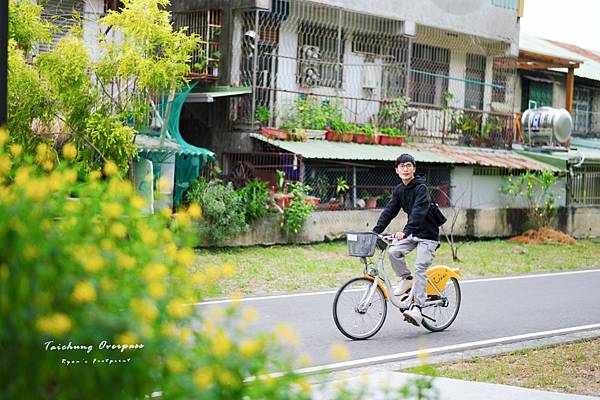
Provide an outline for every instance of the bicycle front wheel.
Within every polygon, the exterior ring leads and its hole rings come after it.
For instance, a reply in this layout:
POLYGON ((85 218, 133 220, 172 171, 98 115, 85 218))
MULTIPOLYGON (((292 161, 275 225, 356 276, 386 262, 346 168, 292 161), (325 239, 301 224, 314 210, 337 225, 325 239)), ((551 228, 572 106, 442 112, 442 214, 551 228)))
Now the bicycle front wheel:
MULTIPOLYGON (((424 317, 421 324, 427 329, 434 332, 443 331, 451 325, 457 316, 461 302, 461 293, 459 284, 457 278, 450 278, 446 284, 445 288, 441 293, 443 302, 445 303, 437 305, 423 308, 422 312, 424 317)), ((435 296, 438 301, 440 296, 435 296)))
POLYGON ((362 277, 351 279, 337 291, 333 304, 333 315, 335 323, 340 332, 350 339, 357 340, 362 340, 370 338, 380 330, 385 320, 387 313, 387 303, 383 291, 378 285, 370 301, 361 308, 361 304, 367 296, 368 291, 373 285, 373 281, 362 277))

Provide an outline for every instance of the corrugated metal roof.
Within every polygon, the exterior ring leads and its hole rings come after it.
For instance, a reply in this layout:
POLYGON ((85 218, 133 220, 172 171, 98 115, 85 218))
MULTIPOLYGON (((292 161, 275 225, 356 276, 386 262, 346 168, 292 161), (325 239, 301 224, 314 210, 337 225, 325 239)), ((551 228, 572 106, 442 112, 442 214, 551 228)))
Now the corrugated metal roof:
MULTIPOLYGON (((313 159, 348 160, 366 160, 395 161, 398 156, 409 150, 404 146, 369 145, 365 144, 335 142, 322 140, 308 140, 304 142, 296 142, 290 141, 269 139, 260 134, 254 133, 250 133, 252 137, 271 144, 287 151, 297 154, 301 154, 304 158, 313 159)), ((410 151, 418 162, 447 163, 455 163, 454 159, 436 153, 415 149, 410 151)))
MULTIPOLYGON (((552 56, 583 62, 580 66, 573 71, 576 76, 596 80, 600 80, 600 62, 598 62, 596 57, 592 57, 589 53, 595 53, 584 49, 580 51, 574 51, 576 46, 563 43, 554 42, 521 32, 519 44, 519 49, 531 51, 542 54, 552 56)), ((551 69, 557 71, 566 72, 566 69, 551 69)))
POLYGON ((199 154, 211 160, 215 159, 214 153, 207 149, 197 147, 193 149, 184 147, 180 145, 176 142, 169 138, 165 138, 161 147, 160 137, 143 134, 136 134, 134 143, 140 152, 159 152, 179 155, 184 154, 199 154))
POLYGON ((334 142, 319 140, 309 140, 305 142, 296 142, 270 139, 256 133, 250 133, 252 137, 271 144, 292 153, 299 154, 308 159, 351 160, 370 160, 393 161, 402 153, 406 152, 412 154, 418 162, 477 165, 513 169, 522 169, 560 171, 560 168, 520 155, 512 151, 454 146, 419 144, 413 143, 402 146, 390 146, 334 142))
POLYGON ((505 150, 481 148, 443 145, 439 144, 435 145, 419 144, 414 147, 443 155, 454 159, 456 163, 511 169, 541 171, 553 171, 557 172, 562 170, 555 166, 523 156, 513 151, 505 150))

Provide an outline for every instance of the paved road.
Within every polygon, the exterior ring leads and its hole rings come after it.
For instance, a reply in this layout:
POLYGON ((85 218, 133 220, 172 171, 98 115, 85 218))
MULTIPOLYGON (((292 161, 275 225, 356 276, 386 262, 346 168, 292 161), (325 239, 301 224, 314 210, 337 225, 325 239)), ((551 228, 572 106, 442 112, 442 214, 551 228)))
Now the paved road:
MULTIPOLYGON (((368 341, 350 341, 337 330, 332 317, 332 304, 335 291, 267 297, 243 300, 243 306, 252 306, 258 311, 259 321, 255 329, 269 330, 281 322, 289 324, 300 336, 302 343, 299 352, 308 354, 312 358, 314 367, 341 368, 380 363, 414 356, 420 348, 430 349, 433 353, 480 347, 543 336, 555 331, 559 333, 589 328, 594 324, 596 329, 600 327, 600 270, 589 270, 510 277, 467 280, 461 282, 462 296, 461 310, 453 325, 444 332, 432 333, 404 322, 401 313, 389 303, 386 322, 379 333, 368 341), (329 354, 331 346, 337 342, 343 342, 351 352, 350 362, 336 364, 329 354)), ((223 307, 228 302, 205 302, 196 307, 223 307)))

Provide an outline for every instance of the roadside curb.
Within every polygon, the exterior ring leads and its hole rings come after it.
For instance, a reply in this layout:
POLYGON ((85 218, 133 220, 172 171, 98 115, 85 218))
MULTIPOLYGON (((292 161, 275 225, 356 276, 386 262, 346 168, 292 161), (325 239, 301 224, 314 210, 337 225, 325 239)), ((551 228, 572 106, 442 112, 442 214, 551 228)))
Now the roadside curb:
MULTIPOLYGON (((522 350, 526 350, 563 344, 567 344, 583 340, 600 338, 600 329, 594 329, 592 330, 584 331, 551 336, 535 339, 521 341, 481 348, 428 356, 426 360, 427 364, 432 366, 443 363, 461 361, 479 357, 493 356, 522 350)), ((407 369, 416 367, 424 363, 416 356, 409 359, 362 367, 348 369, 330 372, 320 376, 321 382, 333 381, 341 379, 345 379, 386 372, 396 372, 407 369)))

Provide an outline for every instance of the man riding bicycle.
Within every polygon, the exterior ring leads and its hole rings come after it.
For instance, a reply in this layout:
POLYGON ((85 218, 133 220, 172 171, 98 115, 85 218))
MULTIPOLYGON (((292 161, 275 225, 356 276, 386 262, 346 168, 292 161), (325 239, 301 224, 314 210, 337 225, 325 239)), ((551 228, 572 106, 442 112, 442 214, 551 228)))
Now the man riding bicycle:
POLYGON ((389 249, 389 257, 393 268, 398 278, 398 286, 393 295, 402 295, 411 290, 409 296, 401 303, 405 319, 417 326, 421 324, 423 317, 421 311, 426 299, 426 270, 431 264, 435 256, 435 252, 439 246, 439 227, 430 212, 430 201, 425 179, 420 176, 415 176, 416 164, 414 157, 409 154, 402 154, 396 159, 395 170, 402 181, 394 190, 391 200, 382 212, 373 231, 381 234, 401 209, 408 215, 408 221, 403 230, 395 234, 395 241, 389 249), (405 262, 405 255, 417 248, 414 279, 405 262))

